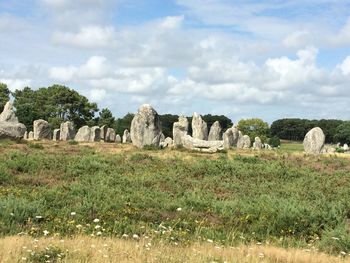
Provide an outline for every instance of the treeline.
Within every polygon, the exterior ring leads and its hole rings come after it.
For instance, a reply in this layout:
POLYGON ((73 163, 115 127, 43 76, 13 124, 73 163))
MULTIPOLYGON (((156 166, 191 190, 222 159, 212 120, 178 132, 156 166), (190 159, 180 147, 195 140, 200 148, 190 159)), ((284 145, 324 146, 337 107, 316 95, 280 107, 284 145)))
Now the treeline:
MULTIPOLYGON (((129 129, 133 118, 135 114, 129 113, 123 117, 119 118, 114 117, 111 111, 107 108, 99 110, 97 104, 89 101, 86 97, 80 94, 76 91, 67 87, 59 85, 55 85, 34 90, 28 87, 21 90, 17 90, 11 93, 5 84, 0 84, 0 111, 2 111, 5 104, 12 96, 14 100, 14 104, 17 116, 20 122, 26 125, 28 130, 32 130, 33 121, 39 119, 43 119, 48 121, 52 128, 58 128, 61 123, 69 120, 74 122, 77 128, 86 125, 93 126, 97 125, 100 126, 105 125, 115 129, 118 134, 123 134, 125 129, 129 129)), ((271 126, 262 120, 254 118, 254 119, 239 120, 238 126, 241 131, 251 137, 252 141, 257 135, 265 142, 269 142, 269 138, 302 141, 309 130, 317 126, 323 129, 326 136, 326 143, 346 143, 350 144, 350 121, 334 120, 279 119, 273 122, 271 126)), ((173 124, 178 120, 178 115, 168 114, 160 115, 163 133, 167 137, 171 137, 173 124)), ((224 131, 233 125, 231 120, 227 117, 223 115, 212 115, 208 114, 201 117, 207 122, 209 129, 215 121, 219 121, 224 131)), ((188 117, 190 124, 193 117, 188 117)), ((193 134, 189 125, 190 130, 188 134, 193 134)))

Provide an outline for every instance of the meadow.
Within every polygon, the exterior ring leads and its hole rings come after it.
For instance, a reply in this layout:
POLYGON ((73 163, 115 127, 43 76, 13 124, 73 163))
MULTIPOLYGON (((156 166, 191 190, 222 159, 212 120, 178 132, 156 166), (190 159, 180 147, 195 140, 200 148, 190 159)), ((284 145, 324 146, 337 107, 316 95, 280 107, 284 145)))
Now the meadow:
POLYGON ((159 149, 138 150, 129 145, 107 144, 103 143, 85 144, 42 142, 17 143, 8 141, 0 141, 0 262, 17 262, 22 260, 29 262, 115 262, 116 257, 121 262, 329 262, 347 261, 350 251, 349 221, 350 215, 350 159, 345 155, 308 156, 299 151, 301 144, 282 144, 280 151, 244 151, 232 150, 210 155, 181 150, 159 149))

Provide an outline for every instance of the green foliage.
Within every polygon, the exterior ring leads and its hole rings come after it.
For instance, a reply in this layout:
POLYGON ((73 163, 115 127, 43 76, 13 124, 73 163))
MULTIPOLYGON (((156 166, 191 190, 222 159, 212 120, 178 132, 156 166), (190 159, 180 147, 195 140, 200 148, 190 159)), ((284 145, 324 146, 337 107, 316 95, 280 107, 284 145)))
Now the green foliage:
POLYGON ((115 118, 114 118, 112 113, 109 109, 105 108, 104 109, 103 108, 99 114, 98 121, 98 126, 102 127, 100 126, 106 125, 108 127, 114 127, 115 125, 115 118))
POLYGON ((350 144, 350 121, 347 121, 337 127, 336 132, 334 137, 336 141, 341 143, 342 144, 346 144, 344 143, 350 144))
POLYGON ((0 235, 12 235, 22 232, 35 236, 41 236, 46 229, 51 235, 58 233, 64 235, 94 234, 104 237, 138 234, 168 241, 184 242, 211 239, 216 243, 235 244, 242 242, 274 241, 280 244, 297 244, 307 246, 306 242, 312 240, 313 245, 329 252, 350 251, 350 240, 344 229, 344 220, 349 214, 350 182, 349 178, 350 168, 349 161, 343 158, 301 157, 280 155, 275 153, 253 156, 241 156, 237 155, 232 158, 225 154, 216 159, 209 159, 204 155, 181 152, 161 158, 158 153, 136 150, 132 153, 112 154, 101 153, 78 147, 71 151, 66 146, 61 148, 39 151, 29 148, 22 152, 8 150, 0 155, 0 175, 4 174, 5 181, 0 188, 0 235), (93 222, 95 218, 99 219, 98 223, 93 222))
POLYGON ((134 116, 135 115, 131 113, 127 113, 123 118, 118 118, 116 121, 116 125, 115 130, 116 128, 116 133, 122 136, 124 132, 125 128, 126 129, 130 130, 132 120, 134 116))
POLYGON ((53 246, 47 246, 44 250, 40 251, 34 251, 34 254, 32 251, 28 258, 28 262, 39 263, 53 262, 51 263, 60 262, 64 259, 66 255, 61 248, 53 246))
POLYGON ((14 99, 14 105, 17 111, 16 114, 20 121, 26 125, 29 130, 32 129, 33 121, 37 119, 42 119, 47 120, 53 128, 59 128, 59 124, 68 120, 73 121, 78 128, 86 124, 94 118, 94 114, 98 111, 96 103, 90 103, 87 98, 81 95, 76 91, 67 87, 58 85, 54 85, 47 88, 41 88, 35 91, 27 87, 22 90, 17 90, 13 93, 14 99))
POLYGON ((2 83, 0 83, 0 113, 2 112, 7 101, 9 101, 11 92, 10 91, 7 87, 7 85, 2 83))
POLYGON ((268 144, 271 146, 276 148, 277 147, 281 145, 280 139, 276 136, 274 136, 268 139, 268 144))
POLYGON ((29 143, 27 144, 29 148, 34 149, 44 149, 44 146, 42 144, 38 143, 29 143))
POLYGON ((320 127, 324 131, 326 138, 326 143, 337 143, 337 139, 335 137, 337 127, 344 122, 340 120, 324 120, 326 119, 319 120, 293 119, 282 119, 274 121, 271 125, 271 135, 276 136, 282 139, 289 140, 298 141, 302 141, 308 131, 315 127, 320 127))
POLYGON ((263 142, 267 141, 267 137, 269 136, 269 124, 260 119, 256 118, 251 118, 253 119, 243 119, 238 122, 238 127, 240 131, 244 134, 249 136, 252 142, 253 140, 254 142, 255 137, 260 137, 260 138, 263 142))
POLYGON ((178 121, 178 115, 166 114, 158 116, 160 117, 160 119, 162 127, 162 131, 166 138, 167 137, 171 137, 172 139, 173 135, 172 132, 173 128, 173 124, 178 121))

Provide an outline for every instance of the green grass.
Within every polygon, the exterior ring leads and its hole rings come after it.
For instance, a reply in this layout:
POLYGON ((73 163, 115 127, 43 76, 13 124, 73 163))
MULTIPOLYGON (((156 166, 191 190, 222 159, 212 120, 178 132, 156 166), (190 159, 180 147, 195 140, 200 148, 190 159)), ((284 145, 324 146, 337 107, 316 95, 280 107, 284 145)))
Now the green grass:
POLYGON ((293 152, 303 152, 304 150, 302 142, 286 141, 281 141, 281 143, 280 150, 286 152, 292 153, 293 152))
POLYGON ((47 145, 40 151, 24 145, 25 150, 8 150, 0 155, 0 234, 4 236, 17 234, 23 232, 33 236, 42 236, 46 230, 49 234, 70 235, 82 234, 120 237, 124 234, 146 236, 171 242, 188 242, 211 239, 223 244, 231 244, 269 241, 284 246, 298 246, 307 247, 310 243, 325 251, 337 253, 341 251, 350 252, 350 238, 346 231, 345 221, 350 215, 350 160, 341 158, 307 157, 269 152, 256 153, 256 156, 235 155, 231 158, 227 153, 217 154, 215 159, 212 155, 198 154, 192 155, 183 151, 150 151, 136 150, 130 153, 99 153, 91 148, 73 146, 75 151, 58 147, 52 151, 47 145))

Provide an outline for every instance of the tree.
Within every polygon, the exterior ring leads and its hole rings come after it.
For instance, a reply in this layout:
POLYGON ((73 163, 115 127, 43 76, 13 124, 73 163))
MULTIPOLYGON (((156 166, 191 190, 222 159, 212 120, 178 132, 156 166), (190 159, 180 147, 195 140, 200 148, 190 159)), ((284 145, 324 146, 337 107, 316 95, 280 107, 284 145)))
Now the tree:
POLYGON ((262 141, 266 141, 268 136, 269 136, 269 124, 260 119, 256 118, 251 118, 253 119, 243 119, 239 121, 238 126, 239 130, 244 134, 249 136, 253 142, 255 138, 256 137, 260 137, 262 141))
POLYGON ((159 115, 160 120, 162 129, 162 131, 165 137, 173 137, 172 132, 173 128, 173 124, 178 121, 178 115, 166 114, 162 115, 159 115))
POLYGON ((11 93, 9 89, 8 89, 6 84, 0 83, 0 114, 3 110, 5 105, 10 99, 10 93, 11 93))
POLYGON ((124 132, 125 128, 126 129, 130 130, 132 119, 134 118, 134 114, 130 113, 128 113, 122 118, 118 118, 116 121, 115 127, 116 133, 122 136, 124 132))
POLYGON ((115 118, 114 118, 112 113, 108 108, 103 108, 99 114, 98 120, 98 124, 100 127, 104 125, 106 125, 108 127, 114 127, 115 125, 115 118))
POLYGON ((16 90, 13 95, 15 99, 14 104, 17 110, 16 114, 20 121, 26 125, 30 130, 32 127, 33 121, 37 119, 43 119, 48 121, 53 128, 58 128, 60 124, 65 121, 73 121, 77 128, 78 128, 86 124, 94 118, 95 114, 98 110, 96 103, 90 103, 87 98, 81 95, 76 91, 60 85, 54 85, 48 88, 44 87, 34 91, 31 88, 27 87, 22 90, 16 90))
POLYGON ((344 143, 350 144, 350 121, 347 121, 337 127, 336 132, 334 137, 335 141, 340 143, 342 144, 346 144, 344 143))

